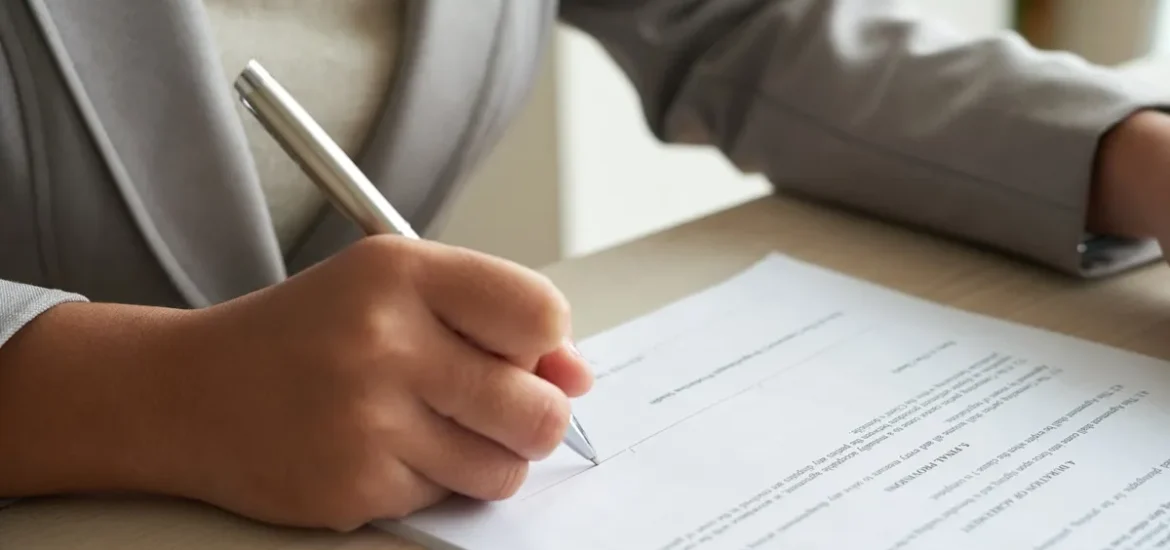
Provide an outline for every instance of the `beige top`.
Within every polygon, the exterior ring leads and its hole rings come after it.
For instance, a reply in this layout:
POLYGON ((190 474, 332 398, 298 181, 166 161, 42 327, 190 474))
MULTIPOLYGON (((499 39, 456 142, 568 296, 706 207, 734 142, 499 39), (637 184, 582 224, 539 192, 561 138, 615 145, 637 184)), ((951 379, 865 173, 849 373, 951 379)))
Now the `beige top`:
MULTIPOLYGON (((230 84, 249 59, 257 59, 285 86, 350 156, 356 156, 376 119, 392 79, 399 46, 402 1, 395 0, 204 0, 223 62, 225 77, 230 84)), ((325 197, 241 105, 239 109, 279 241, 283 250, 288 252, 325 203, 325 197)))

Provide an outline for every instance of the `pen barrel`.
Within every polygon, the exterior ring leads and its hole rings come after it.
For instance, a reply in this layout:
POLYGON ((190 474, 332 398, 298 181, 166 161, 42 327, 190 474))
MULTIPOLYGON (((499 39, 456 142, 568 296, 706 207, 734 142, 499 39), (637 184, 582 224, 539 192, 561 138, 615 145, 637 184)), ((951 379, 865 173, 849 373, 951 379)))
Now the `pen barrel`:
POLYGON ((410 225, 389 203, 357 166, 285 89, 256 61, 248 63, 234 83, 243 103, 273 138, 316 184, 333 204, 368 235, 394 234, 412 238, 419 238, 410 225))

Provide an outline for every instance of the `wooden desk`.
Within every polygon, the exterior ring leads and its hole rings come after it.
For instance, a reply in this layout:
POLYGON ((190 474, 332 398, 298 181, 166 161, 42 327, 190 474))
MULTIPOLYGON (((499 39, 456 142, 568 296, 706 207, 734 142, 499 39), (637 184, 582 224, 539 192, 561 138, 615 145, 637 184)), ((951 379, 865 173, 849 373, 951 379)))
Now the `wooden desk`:
MULTIPOLYGON (((1170 272, 1160 264, 1101 282, 1082 282, 985 252, 836 211, 782 198, 766 198, 588 257, 568 261, 545 270, 574 302, 576 334, 583 337, 665 304, 728 277, 773 250, 919 296, 974 311, 1034 325, 1164 358, 1170 358, 1170 272)), ((373 530, 346 535, 283 529, 260 525, 196 504, 150 499, 107 500, 87 499, 52 499, 25 502, 0 513, 0 548, 28 550, 201 550, 211 548, 218 550, 401 550, 415 547, 373 530)))

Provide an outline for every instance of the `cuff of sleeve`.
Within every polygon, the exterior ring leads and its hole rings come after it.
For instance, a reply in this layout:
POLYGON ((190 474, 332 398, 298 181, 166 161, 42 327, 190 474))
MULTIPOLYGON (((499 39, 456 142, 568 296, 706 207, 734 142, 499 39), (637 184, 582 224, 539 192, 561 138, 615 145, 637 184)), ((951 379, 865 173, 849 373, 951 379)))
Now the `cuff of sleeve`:
POLYGON ((62 303, 88 301, 84 296, 59 290, 43 288, 24 284, 0 281, 0 345, 2 345, 30 321, 51 308, 62 303))
POLYGON ((1152 239, 1130 239, 1107 236, 1088 235, 1079 248, 1080 265, 1079 274, 1086 278, 1099 278, 1113 275, 1158 261, 1164 256, 1158 243, 1152 239))

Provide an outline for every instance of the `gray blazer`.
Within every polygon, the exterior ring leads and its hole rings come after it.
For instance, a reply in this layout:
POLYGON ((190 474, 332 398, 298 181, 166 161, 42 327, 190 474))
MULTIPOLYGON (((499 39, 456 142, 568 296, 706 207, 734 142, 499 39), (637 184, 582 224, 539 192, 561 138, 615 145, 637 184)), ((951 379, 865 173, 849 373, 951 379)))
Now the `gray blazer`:
MULTIPOLYGON (((1108 246, 1086 246, 1083 215, 1096 145, 1103 132, 1133 110, 1158 105, 1162 98, 1110 72, 1065 55, 1039 53, 1011 34, 970 42, 942 27, 897 16, 890 0, 413 0, 403 82, 386 99, 386 110, 358 161, 364 171, 418 228, 430 228, 471 166, 486 154, 520 106, 558 20, 593 35, 625 70, 640 95, 649 127, 664 141, 715 146, 744 171, 760 171, 783 189, 1002 250, 1071 273, 1095 277, 1155 259, 1161 253, 1153 243, 1104 241, 1108 246)), ((361 237, 355 227, 326 207, 306 240, 285 256, 278 247, 199 0, 6 0, 0 3, 0 344, 36 315, 62 300, 90 300, 202 308, 278 282, 361 237)))

